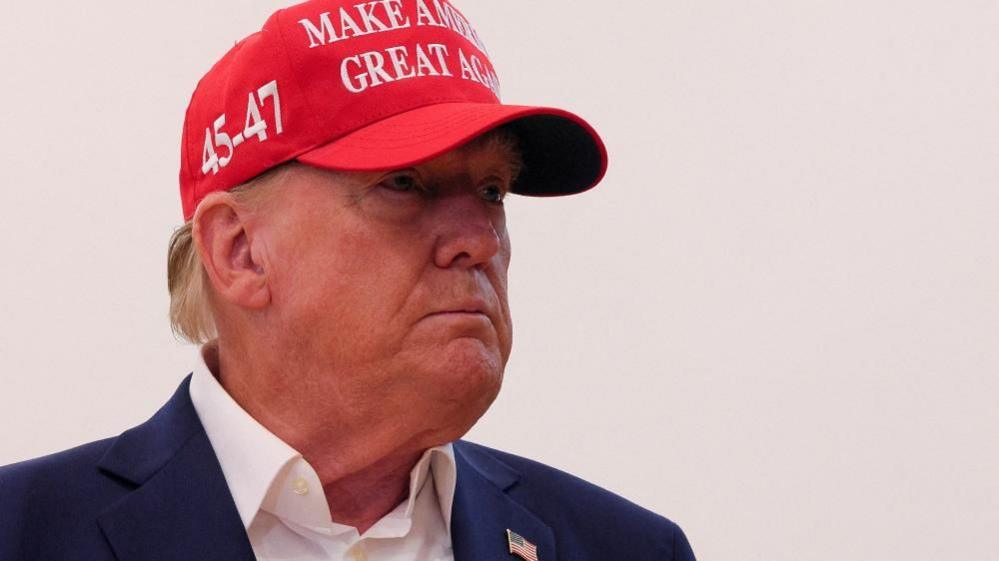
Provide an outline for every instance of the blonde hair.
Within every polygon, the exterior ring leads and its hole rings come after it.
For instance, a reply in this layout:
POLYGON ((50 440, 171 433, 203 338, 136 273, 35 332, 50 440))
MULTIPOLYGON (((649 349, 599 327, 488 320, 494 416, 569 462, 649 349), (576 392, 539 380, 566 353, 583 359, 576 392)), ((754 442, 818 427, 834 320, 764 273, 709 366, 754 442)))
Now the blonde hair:
MULTIPOLYGON (((192 221, 188 221, 172 233, 169 243, 167 263, 168 267, 167 276, 170 299, 169 317, 174 335, 195 344, 203 344, 217 338, 218 334, 211 302, 210 282, 194 242, 192 221)), ((270 185, 294 164, 288 163, 274 167, 257 177, 230 190, 237 205, 255 208, 262 204, 266 191, 265 184, 270 185)), ((512 179, 516 179, 523 166, 516 136, 508 130, 501 127, 477 138, 468 145, 499 150, 507 155, 512 167, 512 179)))
MULTIPOLYGON (((193 233, 193 222, 189 220, 174 231, 170 239, 168 249, 168 288, 170 296, 169 318, 174 336, 196 344, 203 344, 217 337, 217 330, 211 305, 210 282, 194 242, 193 233)), ((229 190, 237 205, 251 207, 258 206, 266 191, 263 184, 270 184, 290 166, 283 164, 271 169, 253 179, 229 190)))

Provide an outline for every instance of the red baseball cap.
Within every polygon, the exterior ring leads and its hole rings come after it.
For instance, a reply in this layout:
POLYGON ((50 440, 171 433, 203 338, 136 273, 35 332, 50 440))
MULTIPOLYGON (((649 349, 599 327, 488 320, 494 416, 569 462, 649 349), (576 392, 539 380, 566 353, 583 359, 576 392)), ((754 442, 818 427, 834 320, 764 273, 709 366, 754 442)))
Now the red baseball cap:
POLYGON ((498 126, 506 125, 518 135, 525 166, 512 191, 524 195, 549 196, 578 193, 597 185, 607 169, 606 149, 594 129, 580 117, 561 109, 500 104, 499 82, 480 37, 465 17, 446 0, 312 0, 275 12, 259 31, 237 43, 198 83, 186 113, 182 144, 180 189, 185 220, 191 219, 199 202, 210 192, 228 190, 290 159, 325 169, 362 171, 392 169, 415 165, 438 156, 498 126))

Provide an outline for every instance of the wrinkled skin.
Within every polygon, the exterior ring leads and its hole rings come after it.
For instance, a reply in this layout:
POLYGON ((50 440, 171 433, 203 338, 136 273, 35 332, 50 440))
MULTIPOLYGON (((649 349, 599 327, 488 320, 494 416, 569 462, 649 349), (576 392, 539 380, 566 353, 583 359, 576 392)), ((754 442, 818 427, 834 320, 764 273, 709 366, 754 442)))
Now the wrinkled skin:
POLYGON ((194 219, 195 239, 210 279, 219 334, 217 375, 229 394, 266 427, 301 452, 318 473, 329 498, 333 519, 365 529, 405 497, 408 471, 424 449, 457 439, 474 424, 497 396, 513 341, 507 289, 510 248, 502 199, 512 179, 511 153, 492 144, 475 143, 409 169, 389 172, 330 172, 294 163, 265 187, 256 204, 240 204, 227 193, 211 193, 200 205, 194 219))

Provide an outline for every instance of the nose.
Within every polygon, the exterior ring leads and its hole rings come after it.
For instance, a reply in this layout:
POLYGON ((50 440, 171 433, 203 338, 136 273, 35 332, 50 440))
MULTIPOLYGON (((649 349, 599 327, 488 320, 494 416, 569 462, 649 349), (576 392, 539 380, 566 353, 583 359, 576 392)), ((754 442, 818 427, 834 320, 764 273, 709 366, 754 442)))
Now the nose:
POLYGON ((492 207, 481 199, 471 194, 464 194, 447 197, 439 201, 439 211, 435 217, 439 229, 434 254, 435 265, 442 268, 458 267, 467 268, 479 267, 488 263, 501 249, 500 231, 504 228, 501 208, 492 207))

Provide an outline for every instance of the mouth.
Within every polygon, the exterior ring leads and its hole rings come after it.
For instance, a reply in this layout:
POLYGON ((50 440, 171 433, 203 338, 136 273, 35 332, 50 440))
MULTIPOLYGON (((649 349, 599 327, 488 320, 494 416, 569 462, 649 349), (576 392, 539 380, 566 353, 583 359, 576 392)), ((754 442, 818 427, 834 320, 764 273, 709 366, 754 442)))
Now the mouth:
POLYGON ((462 302, 428 314, 426 317, 443 316, 453 315, 454 316, 460 316, 479 315, 489 317, 488 308, 485 302, 481 300, 474 299, 468 301, 462 302))

